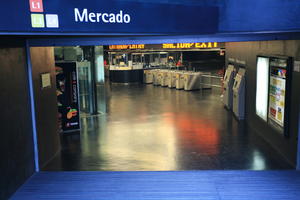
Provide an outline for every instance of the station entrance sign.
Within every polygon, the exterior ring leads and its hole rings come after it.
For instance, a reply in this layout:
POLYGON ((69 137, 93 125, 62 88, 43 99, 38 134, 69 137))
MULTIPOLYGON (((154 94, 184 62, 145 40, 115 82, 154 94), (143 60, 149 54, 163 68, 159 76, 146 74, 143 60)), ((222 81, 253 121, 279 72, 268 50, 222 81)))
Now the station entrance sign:
POLYGON ((208 34, 218 32, 218 28, 219 8, 214 6, 199 6, 177 5, 153 3, 145 3, 98 0, 61 0, 57 1, 51 0, 29 0, 25 1, 15 0, 1 2, 0 10, 2 18, 0 18, 0 34, 45 35, 73 35, 77 35, 130 34, 144 35, 151 34, 159 35, 174 34, 208 34))

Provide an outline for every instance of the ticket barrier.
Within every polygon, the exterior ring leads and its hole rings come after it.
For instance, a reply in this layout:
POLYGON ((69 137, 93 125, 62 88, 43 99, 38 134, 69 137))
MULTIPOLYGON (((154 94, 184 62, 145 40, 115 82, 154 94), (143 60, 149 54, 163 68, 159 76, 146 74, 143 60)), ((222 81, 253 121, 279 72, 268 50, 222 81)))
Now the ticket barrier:
POLYGON ((161 83, 159 73, 160 75, 160 70, 153 70, 153 85, 157 86, 161 84, 159 83, 161 83))
POLYGON ((153 83, 153 70, 144 70, 144 83, 148 84, 153 83))
POLYGON ((171 84, 172 76, 172 71, 168 71, 167 75, 166 76, 166 82, 168 88, 171 84))
POLYGON ((168 86, 170 88, 175 88, 176 86, 176 80, 177 72, 179 71, 171 71, 170 74, 170 78, 168 86))
POLYGON ((183 72, 177 72, 176 75, 176 89, 184 89, 184 76, 185 72, 181 71, 183 72))
POLYGON ((233 88, 234 78, 234 66, 229 64, 225 74, 224 79, 224 91, 223 102, 226 108, 227 107, 228 109, 232 109, 233 93, 232 88, 233 88))
POLYGON ((161 73, 161 86, 165 87, 168 86, 168 72, 170 71, 166 70, 162 70, 161 73))
POLYGON ((185 91, 198 90, 201 88, 201 73, 199 72, 188 72, 190 73, 186 73, 182 76, 184 76, 184 89, 185 91))
POLYGON ((236 76, 235 75, 235 80, 233 86, 233 112, 237 119, 242 120, 245 118, 245 69, 241 68, 240 68, 236 76))

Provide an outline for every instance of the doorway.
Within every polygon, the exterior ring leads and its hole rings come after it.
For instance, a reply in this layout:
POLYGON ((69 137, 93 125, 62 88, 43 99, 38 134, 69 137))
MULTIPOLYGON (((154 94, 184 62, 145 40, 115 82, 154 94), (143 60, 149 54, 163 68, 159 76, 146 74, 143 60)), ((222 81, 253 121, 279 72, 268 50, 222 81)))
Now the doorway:
MULTIPOLYGON (((110 101, 107 106, 110 114, 83 118, 84 129, 80 135, 64 135, 63 148, 47 165, 46 170, 113 170, 118 171, 123 170, 127 171, 152 170, 189 170, 212 169, 282 169, 289 168, 283 161, 270 154, 268 145, 248 132, 243 123, 239 123, 224 109, 220 99, 220 90, 203 90, 191 93, 180 90, 170 90, 166 88, 149 85, 129 85, 107 84, 110 101)), ((85 78, 90 77, 87 67, 82 69, 85 78)))

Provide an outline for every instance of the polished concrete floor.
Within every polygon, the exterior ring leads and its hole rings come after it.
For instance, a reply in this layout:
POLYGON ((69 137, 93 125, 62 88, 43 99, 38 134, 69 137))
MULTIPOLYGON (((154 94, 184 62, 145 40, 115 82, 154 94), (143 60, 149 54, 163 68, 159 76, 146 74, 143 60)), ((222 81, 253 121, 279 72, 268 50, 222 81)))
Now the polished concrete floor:
POLYGON ((247 129, 245 125, 236 121, 232 114, 223 107, 220 96, 220 91, 214 90, 195 91, 191 92, 147 85, 109 85, 107 93, 107 114, 82 118, 82 130, 81 135, 65 135, 62 139, 62 150, 43 170, 56 171, 82 170, 91 171, 97 170, 118 171, 149 171, 184 170, 233 169, 261 170, 274 169, 292 169, 271 147, 252 131, 247 129))

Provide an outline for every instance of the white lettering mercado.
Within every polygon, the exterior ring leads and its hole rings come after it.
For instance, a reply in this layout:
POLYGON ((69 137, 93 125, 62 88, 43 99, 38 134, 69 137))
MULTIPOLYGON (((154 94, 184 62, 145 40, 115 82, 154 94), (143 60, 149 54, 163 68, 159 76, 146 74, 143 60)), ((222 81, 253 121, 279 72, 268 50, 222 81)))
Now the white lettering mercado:
POLYGON ((122 10, 119 11, 119 13, 99 13, 89 12, 88 9, 83 9, 81 13, 78 8, 74 8, 75 20, 77 22, 93 22, 114 23, 130 23, 131 19, 130 15, 128 14, 124 14, 122 10))

